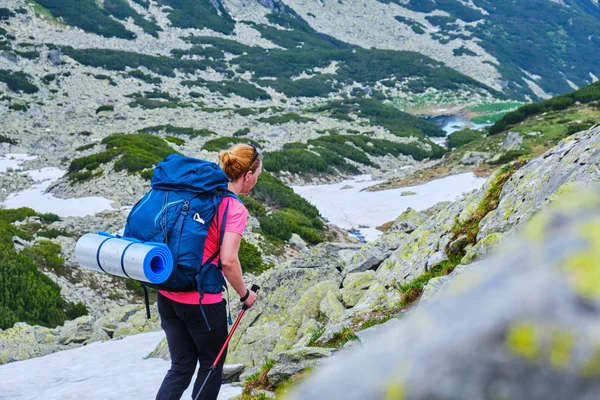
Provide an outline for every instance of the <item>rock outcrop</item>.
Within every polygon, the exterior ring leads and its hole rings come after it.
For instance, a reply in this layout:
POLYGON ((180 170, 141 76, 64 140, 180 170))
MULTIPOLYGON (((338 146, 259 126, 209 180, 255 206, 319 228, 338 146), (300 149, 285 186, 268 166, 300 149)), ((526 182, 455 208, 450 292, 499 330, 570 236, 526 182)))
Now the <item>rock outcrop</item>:
POLYGON ((555 204, 535 217, 491 259, 463 274, 434 300, 425 304, 398 324, 393 330, 364 348, 338 357, 329 365, 319 370, 291 395, 289 399, 335 398, 364 399, 392 398, 397 399, 488 399, 499 398, 522 399, 587 399, 596 397, 600 391, 600 366, 599 362, 600 324, 600 189, 589 192, 576 191, 564 196, 555 204))

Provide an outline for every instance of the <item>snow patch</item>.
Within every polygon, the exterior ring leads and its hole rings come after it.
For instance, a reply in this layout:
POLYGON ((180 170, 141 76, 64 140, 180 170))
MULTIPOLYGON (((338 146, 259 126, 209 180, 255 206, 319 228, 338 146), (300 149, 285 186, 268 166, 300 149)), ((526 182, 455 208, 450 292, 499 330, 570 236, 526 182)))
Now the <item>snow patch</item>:
MULTIPOLYGON (((164 336, 164 332, 151 332, 125 337, 124 339, 93 343, 82 347, 55 353, 42 357, 7 364, 0 366, 0 399, 26 400, 31 399, 60 400, 106 400, 151 399, 155 397, 164 377, 170 366, 170 362, 157 358, 143 359, 146 355, 154 349, 164 336)), ((218 400, 225 400, 241 394, 241 388, 227 384, 222 386, 218 400)), ((191 398, 191 387, 184 394, 181 398, 191 398)))
POLYGON ((390 221, 394 220, 409 207, 418 210, 423 210, 431 207, 441 201, 453 201, 461 197, 463 193, 478 189, 483 185, 486 179, 477 177, 472 173, 464 173, 443 178, 420 185, 381 191, 371 192, 361 190, 381 182, 372 180, 371 175, 363 175, 336 184, 328 185, 293 186, 294 191, 316 206, 323 217, 331 223, 348 230, 359 231, 368 242, 374 240, 382 234, 376 227, 390 221), (411 191, 417 194, 410 196, 400 196, 403 191, 411 191), (352 188, 341 189, 347 186, 352 186, 352 188))

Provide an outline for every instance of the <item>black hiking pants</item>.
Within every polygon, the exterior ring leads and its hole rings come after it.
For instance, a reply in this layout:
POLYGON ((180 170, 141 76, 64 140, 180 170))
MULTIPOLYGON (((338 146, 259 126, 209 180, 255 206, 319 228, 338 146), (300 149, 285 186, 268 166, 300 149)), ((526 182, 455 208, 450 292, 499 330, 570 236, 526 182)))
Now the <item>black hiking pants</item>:
MULTIPOLYGON (((202 305, 211 329, 209 331, 199 305, 184 304, 173 301, 158 293, 158 307, 161 318, 161 326, 165 332, 171 357, 171 367, 164 379, 155 400, 179 400, 189 385, 199 361, 200 367, 194 385, 192 399, 196 396, 213 363, 226 340, 228 333, 226 315, 226 300, 216 304, 202 305)), ((218 363, 217 368, 211 375, 199 399, 204 400, 213 400, 217 399, 222 381, 222 372, 226 351, 218 363)))

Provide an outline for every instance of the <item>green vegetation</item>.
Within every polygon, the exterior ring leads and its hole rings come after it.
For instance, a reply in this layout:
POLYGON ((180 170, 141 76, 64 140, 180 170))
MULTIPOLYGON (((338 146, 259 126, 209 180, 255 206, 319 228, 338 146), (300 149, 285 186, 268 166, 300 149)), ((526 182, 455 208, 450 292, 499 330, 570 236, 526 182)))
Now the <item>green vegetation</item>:
POLYGON ((187 103, 160 100, 141 97, 139 97, 127 104, 133 108, 137 107, 141 107, 146 109, 169 108, 169 109, 180 108, 191 107, 191 104, 187 103))
POLYGON ((139 70, 138 69, 134 69, 127 72, 127 75, 134 78, 139 79, 147 83, 152 84, 158 84, 162 83, 162 79, 158 77, 152 77, 151 75, 145 74, 139 70))
POLYGON ((38 51, 34 50, 25 51, 19 50, 14 50, 14 53, 20 56, 31 60, 35 60, 39 58, 40 57, 40 53, 38 51))
POLYGON ((283 240, 289 240, 292 233, 296 233, 309 243, 317 243, 324 240, 323 231, 325 227, 319 216, 318 209, 298 195, 290 188, 266 171, 262 171, 257 183, 252 192, 254 198, 275 209, 271 214, 266 214, 263 207, 256 205, 249 205, 249 211, 258 217, 261 229, 267 237, 283 240))
POLYGON ((106 11, 108 11, 111 15, 120 20, 124 21, 131 17, 135 24, 142 28, 145 32, 158 39, 158 32, 163 30, 157 25, 155 20, 149 21, 144 18, 139 14, 124 0, 104 0, 103 4, 106 11))
POLYGON ((210 130, 206 129, 197 129, 190 127, 177 127, 170 124, 163 125, 153 126, 144 128, 139 132, 148 133, 164 133, 174 135, 185 135, 191 138, 207 136, 216 135, 216 133, 210 130))
POLYGON ((249 273, 258 274, 266 270, 269 266, 263 262, 261 253, 257 247, 249 242, 242 238, 240 246, 239 254, 239 258, 242 269, 245 273, 249 273))
POLYGON ((95 112, 97 114, 104 111, 114 111, 114 106, 112 105, 103 105, 99 107, 98 107, 95 112))
POLYGON ((40 271, 36 262, 40 262, 39 267, 62 268, 58 253, 61 249, 51 242, 43 241, 29 249, 19 252, 15 250, 12 238, 18 236, 28 240, 32 239, 29 234, 13 226, 12 223, 34 216, 40 217, 42 223, 51 223, 59 218, 54 214, 37 214, 34 210, 27 208, 0 210, 0 329, 6 329, 12 327, 15 322, 23 321, 33 325, 41 325, 49 327, 54 327, 63 323, 69 316, 75 317, 87 312, 83 306, 66 303, 60 296, 60 287, 40 271))
POLYGON ((8 20, 10 18, 15 16, 15 13, 10 10, 10 9, 3 7, 1 8, 0 9, 0 21, 4 20, 8 20))
POLYGON ((286 114, 268 117, 258 118, 257 121, 270 124, 282 124, 290 122, 304 123, 317 121, 315 119, 307 117, 303 117, 295 113, 286 113, 286 114))
POLYGON ((90 143, 79 147, 74 150, 79 152, 87 150, 92 148, 96 146, 98 144, 96 143, 90 143))
POLYGON ((52 229, 41 230, 37 232, 37 236, 42 237, 44 237, 50 239, 56 238, 59 236, 69 237, 73 237, 76 235, 74 234, 64 230, 59 230, 54 228, 50 228, 52 229))
POLYGON ((258 371, 251 375, 246 378, 243 393, 243 395, 250 396, 250 392, 255 389, 267 390, 271 390, 275 389, 273 385, 269 382, 267 375, 271 368, 275 365, 275 360, 269 359, 260 367, 258 371))
POLYGON ((64 53, 78 62, 85 65, 117 71, 126 71, 127 67, 134 69, 144 66, 150 70, 160 75, 171 77, 175 77, 175 70, 186 73, 190 73, 194 74, 197 70, 205 70, 209 67, 226 74, 230 74, 224 63, 208 60, 183 60, 175 58, 163 56, 153 56, 137 53, 116 50, 100 49, 74 49, 68 45, 61 48, 64 53))
POLYGON ((9 104, 9 109, 17 111, 26 111, 28 110, 28 106, 24 104, 14 103, 10 105, 9 104))
POLYGON ((299 143, 286 143, 282 150, 265 153, 264 166, 267 170, 276 172, 285 171, 302 174, 336 173, 336 170, 343 173, 355 174, 360 172, 354 165, 347 163, 345 158, 362 164, 371 166, 373 164, 366 154, 374 156, 383 156, 390 154, 394 156, 409 155, 419 161, 430 157, 434 157, 434 153, 429 152, 416 143, 400 143, 382 139, 374 139, 364 135, 345 135, 333 134, 309 140, 307 144, 299 143))
POLYGON ((482 134, 476 131, 469 129, 466 129, 451 133, 448 137, 448 146, 451 148, 456 148, 464 145, 471 142, 481 139, 483 136, 482 134))
POLYGON ((165 140, 176 145, 181 146, 185 144, 185 140, 172 136, 167 136, 166 135, 165 140))
POLYGON ((479 230, 479 224, 486 215, 497 208, 499 204, 501 191, 504 185, 514 173, 523 164, 508 164, 499 171, 494 181, 490 186, 474 212, 467 218, 461 222, 457 218, 451 231, 452 236, 445 249, 449 259, 429 269, 423 274, 414 279, 410 282, 399 285, 399 289, 402 293, 402 307, 412 304, 423 293, 423 287, 428 283, 431 278, 447 275, 453 271, 456 266, 460 264, 461 260, 465 255, 467 246, 476 244, 479 230))
POLYGON ((106 80, 112 86, 117 86, 116 82, 110 76, 103 74, 94 75, 94 78, 100 80, 106 80))
POLYGON ((395 16, 394 18, 398 21, 405 24, 410 26, 413 31, 418 34, 424 34, 425 32, 425 26, 413 19, 400 16, 395 16))
MULTIPOLYGON (((254 53, 263 53, 265 49, 258 47, 254 47, 243 44, 234 40, 208 36, 190 36, 192 37, 186 38, 189 42, 200 47, 208 45, 212 46, 215 48, 234 55, 238 55, 254 53)), ((180 51, 185 52, 185 49, 180 51)))
POLYGON ((267 100, 272 98, 268 93, 252 84, 239 79, 235 80, 229 80, 216 82, 214 81, 207 81, 200 78, 194 81, 186 80, 181 82, 182 85, 190 87, 197 86, 203 86, 212 92, 220 93, 224 96, 229 96, 231 93, 251 100, 267 100))
POLYGON ((289 97, 327 97, 330 93, 334 92, 344 86, 337 83, 334 75, 326 74, 321 74, 311 78, 294 80, 285 78, 279 78, 275 80, 259 80, 257 84, 270 87, 279 92, 283 93, 289 97))
POLYGON ((228 148, 235 144, 242 143, 251 143, 256 146, 260 148, 260 144, 256 141, 241 137, 221 137, 209 140, 201 147, 205 150, 215 152, 219 152, 228 148))
POLYGON ((46 74, 42 79, 42 81, 46 84, 48 84, 56 79, 57 75, 55 74, 46 74))
POLYGON ((183 0, 160 0, 160 4, 170 7, 165 9, 173 26, 183 28, 193 28, 200 29, 207 28, 225 34, 232 34, 234 29, 235 22, 222 5, 220 1, 214 3, 218 5, 218 11, 213 5, 210 0, 197 0, 193 1, 183 0))
POLYGON ((312 109, 313 112, 329 112, 330 116, 341 120, 348 120, 352 121, 351 115, 356 115, 370 120, 372 126, 378 125, 384 127, 397 136, 416 136, 420 137, 427 136, 441 137, 445 136, 445 132, 440 128, 434 124, 401 111, 391 105, 388 105, 374 99, 360 98, 361 99, 343 100, 332 101, 322 106, 312 109))
POLYGON ((106 146, 106 151, 75 159, 70 163, 68 177, 71 182, 80 182, 92 178, 96 170, 103 164, 116 160, 114 167, 115 171, 126 170, 130 173, 140 173, 144 170, 152 168, 163 159, 170 154, 177 153, 163 139, 146 133, 141 133, 137 134, 114 134, 104 139, 100 142, 106 146))
MULTIPOLYGON (((34 0, 40 5, 50 12, 54 17, 63 19, 67 24, 79 27, 85 31, 97 34, 106 37, 117 37, 127 39, 135 39, 135 34, 127 29, 120 23, 112 19, 108 11, 100 7, 100 4, 94 0, 34 0)), ((108 4, 119 4, 120 2, 116 0, 110 0, 108 4)), ((123 8, 122 6, 119 11, 123 8)))
POLYGON ((0 135, 0 143, 8 143, 12 145, 16 145, 17 143, 17 141, 1 134, 0 135))
POLYGON ((0 69, 0 82, 6 83, 9 89, 14 92, 21 92, 29 94, 35 93, 39 91, 39 88, 30 82, 31 77, 30 75, 19 71, 15 72, 0 69))
POLYGON ((480 19, 484 22, 463 27, 477 39, 478 44, 499 61, 497 66, 507 87, 506 94, 512 98, 525 99, 525 95, 537 98, 524 79, 530 79, 525 72, 542 77, 535 82, 549 93, 565 93, 571 90, 567 79, 582 87, 590 81, 590 72, 598 76, 599 70, 596 56, 600 45, 600 27, 598 23, 600 13, 596 5, 589 2, 573 1, 567 8, 561 3, 548 3, 544 0, 534 0, 524 3, 499 2, 491 0, 480 0, 476 2, 477 7, 486 11, 485 15, 457 0, 412 0, 408 3, 398 0, 378 0, 385 3, 394 2, 416 12, 445 11, 449 16, 446 24, 439 24, 442 35, 454 39, 462 37, 451 22, 452 18, 470 22, 480 19))
POLYGON ((349 341, 358 339, 353 328, 346 326, 341 331, 334 333, 332 338, 325 342, 319 342, 318 340, 324 331, 318 330, 312 335, 310 340, 308 346, 322 347, 333 348, 340 348, 344 346, 349 341))
POLYGON ((465 46, 461 46, 460 48, 453 49, 453 55, 458 57, 459 56, 465 55, 470 56, 477 56, 477 54, 466 47, 465 46))
POLYGON ((236 137, 246 136, 249 132, 250 134, 250 129, 248 128, 242 128, 234 132, 233 136, 236 137))
MULTIPOLYGON (((409 78, 418 78, 409 83, 408 88, 417 92, 423 92, 428 87, 435 87, 440 90, 456 90, 466 85, 476 88, 486 89, 502 98, 502 95, 442 64, 418 53, 386 50, 364 49, 358 49, 341 50, 309 49, 280 50, 273 49, 263 54, 246 54, 231 61, 238 65, 239 72, 252 71, 257 78, 266 77, 275 77, 281 79, 288 79, 305 71, 309 71, 316 67, 323 68, 335 61, 340 63, 335 76, 339 82, 358 82, 368 86, 374 85, 378 81, 395 78, 399 81, 409 78)), ((328 79, 328 77, 315 79, 328 79)), ((291 81, 286 84, 291 85, 291 81)))
POLYGON ((564 95, 560 95, 544 101, 536 103, 531 103, 523 106, 514 111, 508 113, 498 121, 489 129, 489 133, 493 135, 502 132, 512 125, 518 124, 529 117, 551 111, 564 110, 572 106, 577 102, 584 104, 600 100, 600 81, 587 86, 564 95))

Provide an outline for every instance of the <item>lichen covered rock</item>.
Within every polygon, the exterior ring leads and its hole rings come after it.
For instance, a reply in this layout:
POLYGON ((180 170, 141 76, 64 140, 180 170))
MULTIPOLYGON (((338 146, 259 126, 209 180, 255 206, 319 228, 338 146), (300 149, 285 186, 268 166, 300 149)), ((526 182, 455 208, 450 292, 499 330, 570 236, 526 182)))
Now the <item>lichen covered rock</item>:
POLYGON ((594 193, 570 195, 536 217, 515 237, 503 244, 495 255, 460 275, 437 296, 403 319, 393 331, 359 350, 338 356, 331 364, 315 372, 291 395, 289 399, 342 398, 379 399, 383 398, 438 399, 489 399, 493 398, 562 399, 594 399, 600 391, 600 227, 600 189, 594 193))

